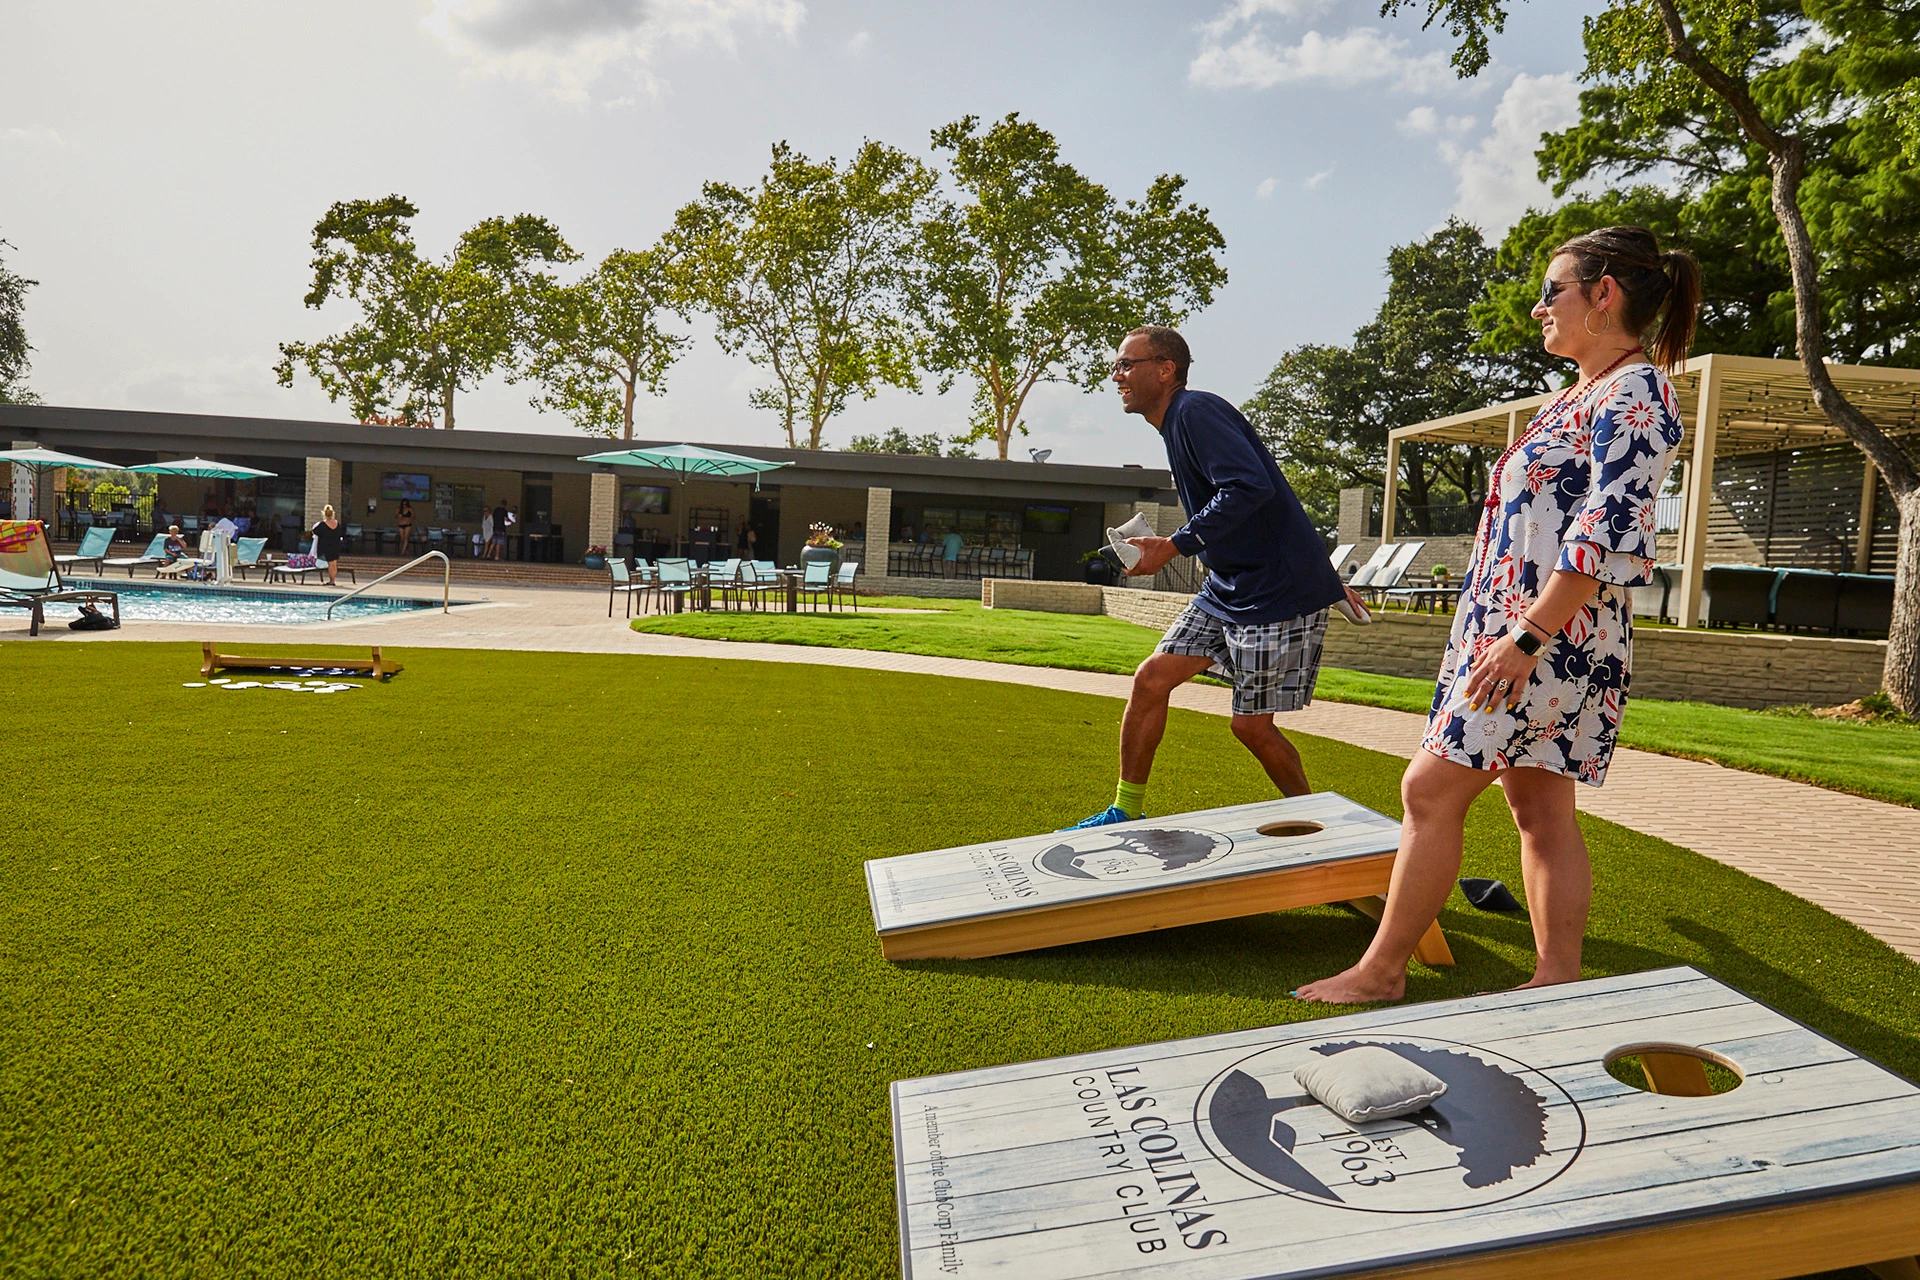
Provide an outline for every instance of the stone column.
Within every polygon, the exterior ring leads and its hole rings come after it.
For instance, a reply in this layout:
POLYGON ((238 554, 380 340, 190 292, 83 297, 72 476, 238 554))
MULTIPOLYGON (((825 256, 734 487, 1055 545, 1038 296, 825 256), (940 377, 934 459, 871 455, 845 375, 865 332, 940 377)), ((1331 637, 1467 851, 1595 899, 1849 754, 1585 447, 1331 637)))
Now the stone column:
MULTIPOLYGON (((35 518, 35 490, 33 470, 27 464, 10 465, 11 479, 11 501, 14 518, 23 520, 35 518)), ((40 442, 27 440, 13 440, 12 449, 29 449, 37 446, 40 442)))
POLYGON ((1337 542, 1357 544, 1369 538, 1368 519, 1375 490, 1370 484, 1340 489, 1338 497, 1339 505, 1337 542))
POLYGON ((309 456, 306 460, 306 474, 302 528, 307 529, 320 520, 324 506, 331 504, 339 511, 342 503, 342 465, 339 459, 309 456))
POLYGON ((876 588, 888 574, 889 564, 888 551, 891 527, 891 488, 869 486, 864 521, 866 536, 865 549, 866 563, 862 565, 860 575, 876 588))
POLYGON ((605 547, 609 556, 614 554, 613 543, 617 521, 618 495, 618 476, 610 471, 593 473, 590 477, 589 509, 587 525, 587 545, 605 547))

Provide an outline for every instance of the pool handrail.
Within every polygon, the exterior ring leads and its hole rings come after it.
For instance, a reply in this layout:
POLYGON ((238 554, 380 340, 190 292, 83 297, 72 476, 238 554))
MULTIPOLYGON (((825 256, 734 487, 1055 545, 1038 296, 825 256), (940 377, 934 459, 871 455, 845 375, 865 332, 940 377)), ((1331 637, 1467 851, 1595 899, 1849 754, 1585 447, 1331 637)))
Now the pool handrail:
POLYGON ((359 586, 331 601, 327 608, 326 617, 330 622, 332 609, 339 604, 367 590, 401 574, 430 559, 437 558, 442 561, 444 570, 443 593, 443 614, 449 611, 450 591, 450 560, 443 551, 432 550, 366 584, 359 586))

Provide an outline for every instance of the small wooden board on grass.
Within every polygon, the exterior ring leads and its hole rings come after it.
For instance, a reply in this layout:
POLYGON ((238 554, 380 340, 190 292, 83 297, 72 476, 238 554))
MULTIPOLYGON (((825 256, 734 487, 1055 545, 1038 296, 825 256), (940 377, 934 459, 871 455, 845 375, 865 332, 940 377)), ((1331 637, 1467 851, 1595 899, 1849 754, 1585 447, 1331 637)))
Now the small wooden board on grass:
POLYGON ((203 642, 202 677, 211 676, 217 670, 285 670, 300 669, 323 670, 343 670, 361 672, 383 681, 404 669, 402 664, 384 659, 378 646, 371 647, 371 659, 309 658, 281 654, 265 655, 260 654, 246 655, 219 652, 214 642, 203 642))
POLYGON ((915 1280, 948 1275, 1034 1280, 1304 1280, 1309 1277, 1505 1280, 1594 1275, 1766 1280, 1865 1264, 1887 1280, 1911 1276, 1920 1247, 1920 1087, 1694 969, 1681 967, 896 1082, 891 1089, 903 1274, 915 1280), (1429 1107, 1394 1120, 1348 1123, 1296 1085, 1294 1069, 1356 1045, 1384 1046, 1445 1080, 1448 1091, 1429 1107), (1614 1079, 1607 1064, 1628 1055, 1641 1060, 1655 1093, 1614 1079), (1712 1094, 1702 1059, 1725 1068, 1736 1087, 1712 1094))
MULTIPOLYGON (((1347 903, 1377 919, 1399 845, 1399 823, 1333 792, 1323 793, 867 861, 870 900, 883 954, 888 959, 983 957, 1311 905, 1347 903)), ((1415 956, 1426 964, 1453 963, 1437 922, 1422 939, 1415 956)))

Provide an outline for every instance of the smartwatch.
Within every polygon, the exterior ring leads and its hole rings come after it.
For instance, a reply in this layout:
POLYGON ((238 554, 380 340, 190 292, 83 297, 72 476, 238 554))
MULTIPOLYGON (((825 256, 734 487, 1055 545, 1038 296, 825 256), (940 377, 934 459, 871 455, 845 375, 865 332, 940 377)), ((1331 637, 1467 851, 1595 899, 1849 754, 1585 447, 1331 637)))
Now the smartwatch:
POLYGON ((1542 647, 1541 639, 1523 626, 1516 628, 1508 633, 1509 637, 1523 654, 1530 656, 1536 655, 1542 647))

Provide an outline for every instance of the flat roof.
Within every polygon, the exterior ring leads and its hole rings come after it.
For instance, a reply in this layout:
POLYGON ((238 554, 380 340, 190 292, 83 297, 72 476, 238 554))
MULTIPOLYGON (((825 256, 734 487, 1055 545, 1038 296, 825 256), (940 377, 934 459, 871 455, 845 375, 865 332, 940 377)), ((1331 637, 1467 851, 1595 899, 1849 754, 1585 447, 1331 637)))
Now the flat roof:
MULTIPOLYGON (((7 440, 24 439, 84 455, 88 449, 151 451, 161 455, 323 456, 348 461, 577 474, 609 469, 577 460, 580 455, 628 447, 689 443, 795 465, 765 475, 764 484, 843 488, 882 487, 911 492, 1110 503, 1175 502, 1170 472, 1161 468, 1098 466, 820 450, 795 450, 719 442, 657 439, 615 440, 583 435, 372 426, 358 423, 0 403, 0 429, 7 440)), ((619 468, 623 474, 657 474, 641 468, 619 468)))
MULTIPOLYGON (((1844 442, 1848 437, 1831 425, 1814 401, 1799 361, 1707 353, 1693 357, 1670 377, 1679 397, 1686 434, 1679 449, 1690 450, 1702 372, 1711 366, 1718 388, 1719 420, 1714 438, 1716 456, 1730 456, 1844 442)), ((1850 401, 1888 434, 1903 435, 1920 430, 1920 370, 1892 367, 1827 364, 1836 385, 1850 401)), ((1504 402, 1390 431, 1391 438, 1499 447, 1506 445, 1510 415, 1517 415, 1517 426, 1522 429, 1559 391, 1504 402)))

